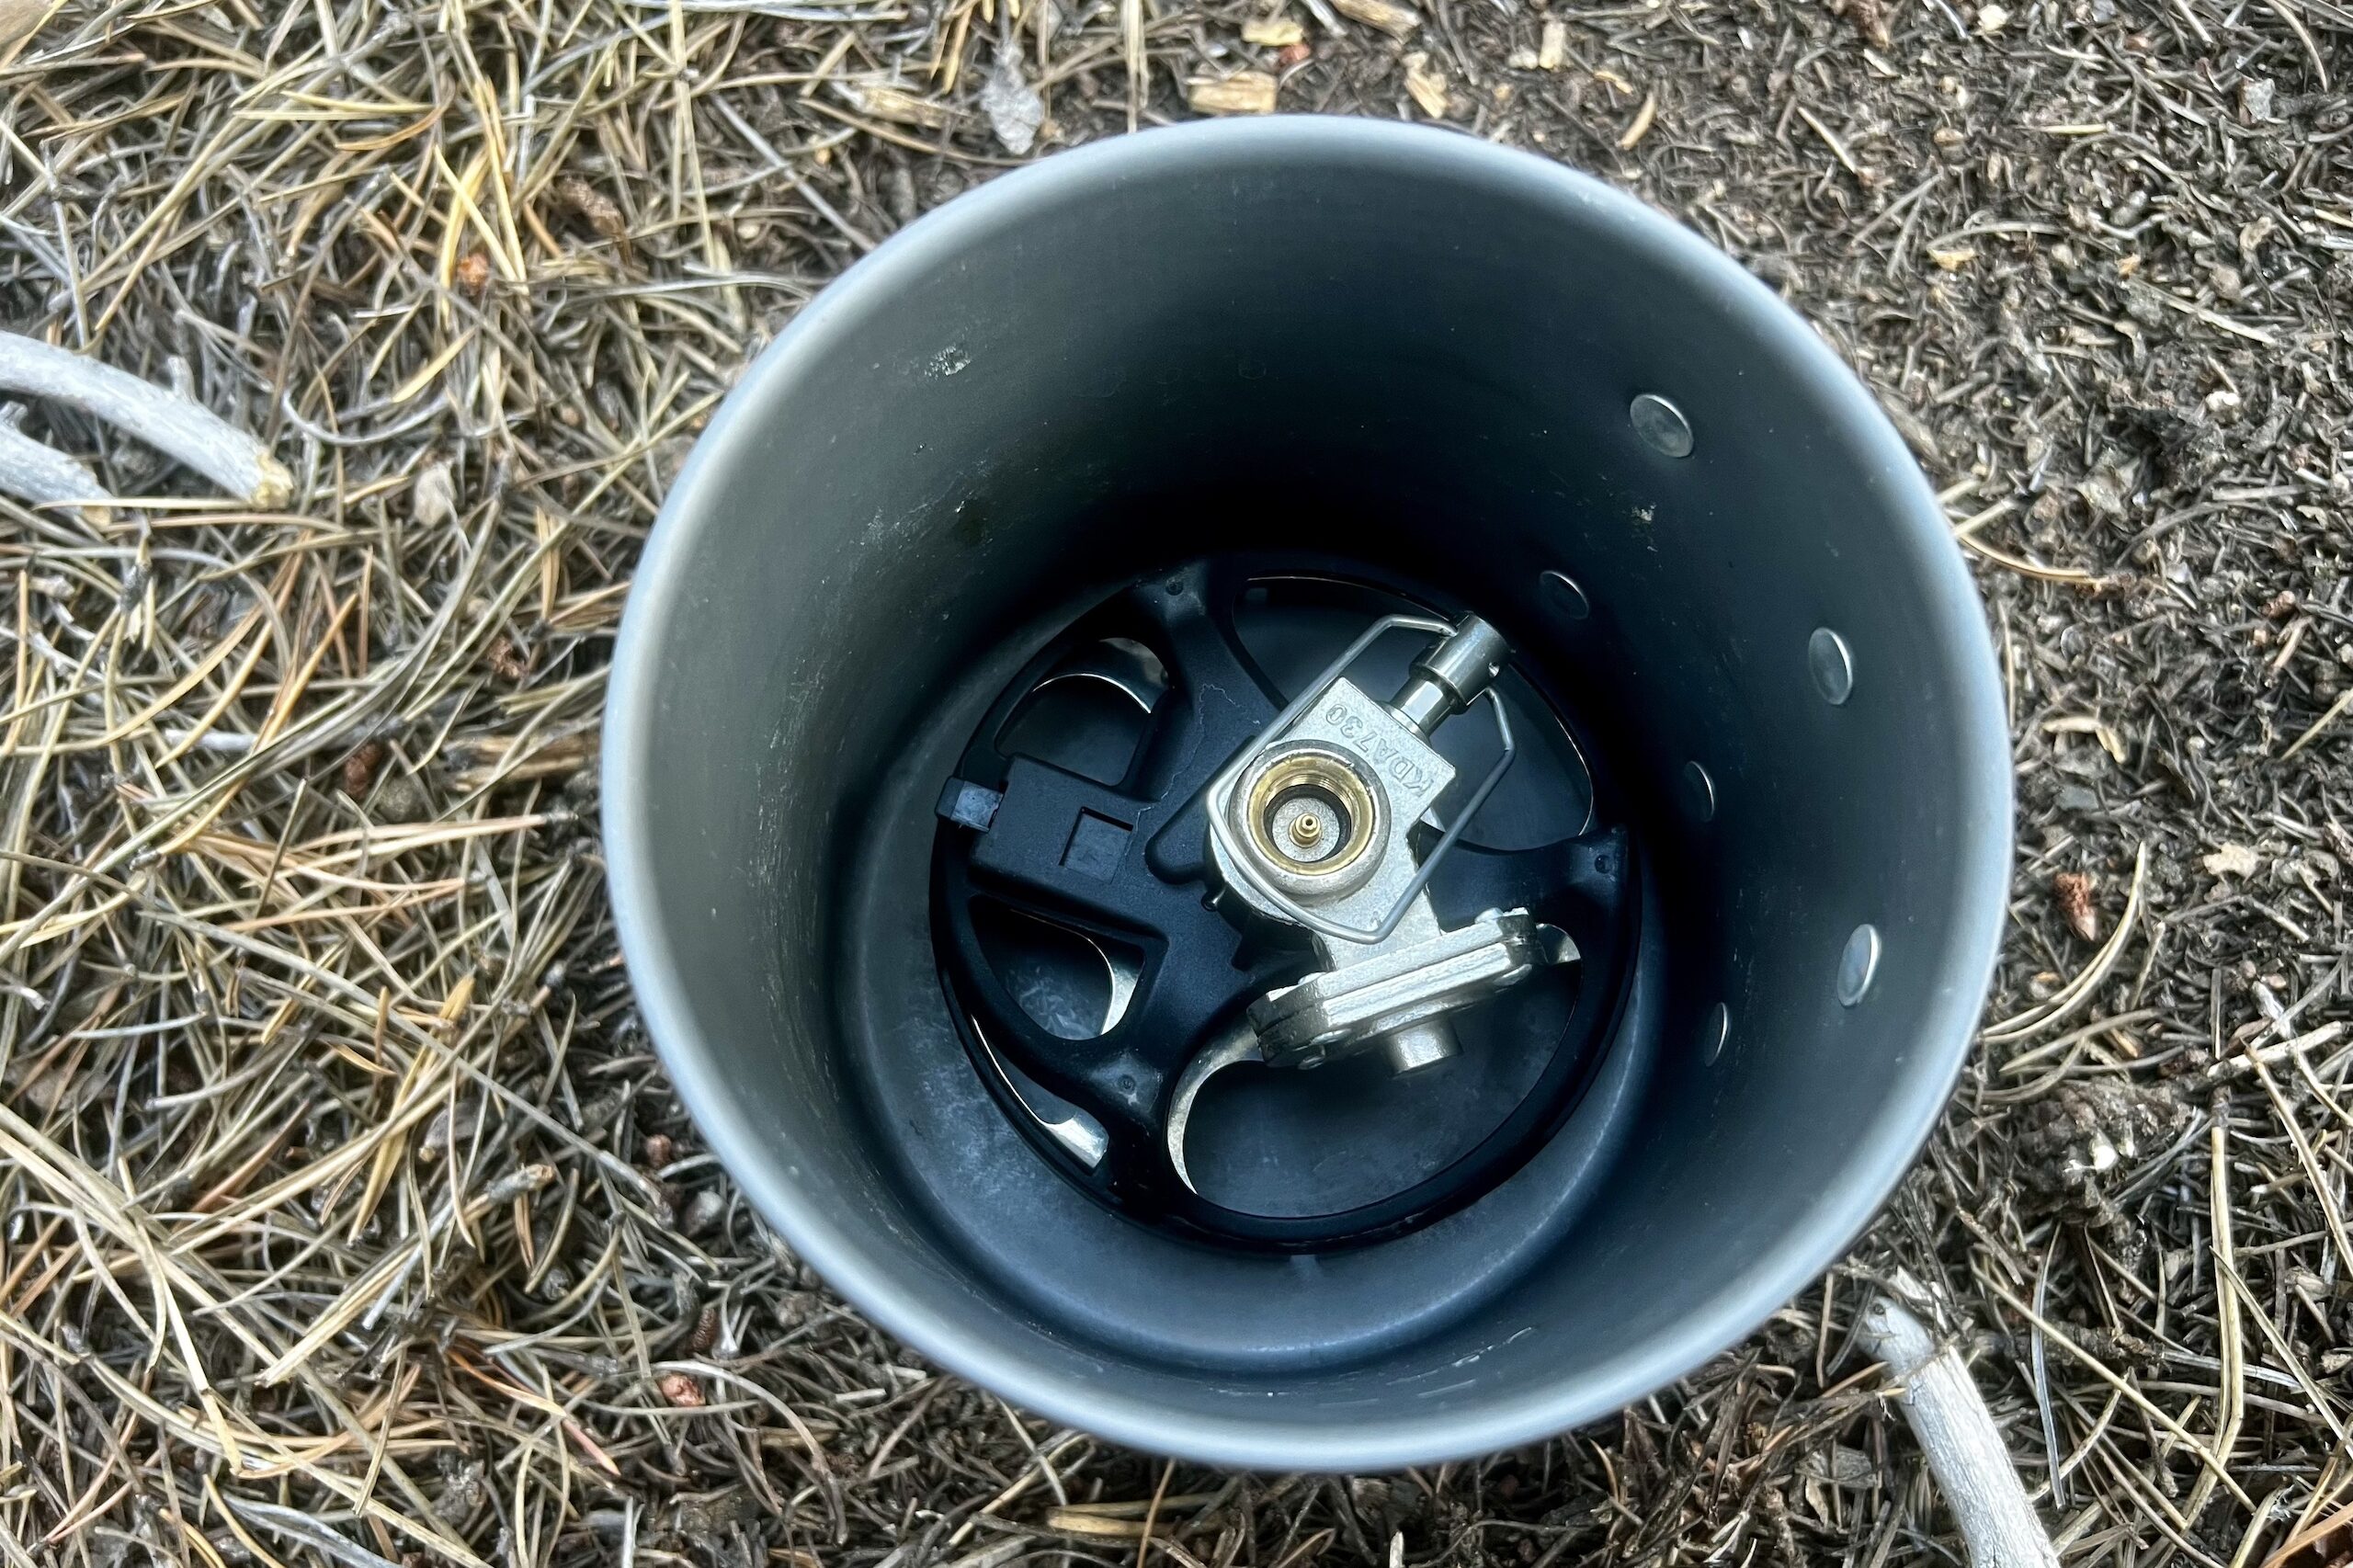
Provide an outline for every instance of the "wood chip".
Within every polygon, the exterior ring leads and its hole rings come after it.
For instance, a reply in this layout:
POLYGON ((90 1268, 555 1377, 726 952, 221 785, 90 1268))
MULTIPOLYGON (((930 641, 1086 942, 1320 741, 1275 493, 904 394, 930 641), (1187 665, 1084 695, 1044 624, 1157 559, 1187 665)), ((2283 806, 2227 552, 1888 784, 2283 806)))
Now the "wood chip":
POLYGON ((2209 873, 2218 877, 2250 877, 2259 869, 2260 860, 2255 849, 2243 845, 2226 844, 2202 858, 2201 864, 2209 873))
POLYGON ((1653 127, 1657 112, 1657 98, 1654 91, 1647 95, 1633 119, 1617 142, 1620 151, 1631 151, 1638 145, 1653 127))
POLYGON ((1448 83, 1443 74, 1429 65, 1427 51, 1416 51, 1405 57, 1407 92, 1425 114, 1434 119, 1445 118, 1449 104, 1448 83))
POLYGON ((1549 72, 1560 70, 1566 57, 1567 30, 1565 22, 1554 17, 1546 20, 1542 27, 1537 56, 1537 68, 1549 72))
POLYGON ((1385 0, 1332 0, 1333 8, 1347 17, 1400 38, 1407 37, 1422 25, 1423 17, 1413 7, 1385 0))
POLYGON ((837 85, 839 93, 851 107, 872 118, 920 129, 937 131, 947 127, 950 112, 943 106, 894 85, 845 82, 837 85))
POLYGON ((2122 735, 2110 724, 2095 715, 2062 715, 2045 721, 2041 727, 2045 733, 2067 733, 2092 736, 2113 761, 2122 765, 2129 754, 2122 735))
POLYGON ((1187 103, 1197 112, 1212 115, 1270 114, 1277 108, 1278 80, 1268 73, 1250 71, 1222 79, 1192 79, 1187 83, 1187 103))
POLYGON ((1142 1519, 1119 1519, 1081 1513, 1070 1508, 1055 1508, 1048 1511, 1045 1520, 1046 1528, 1069 1533, 1119 1540, 1140 1540, 1145 1533, 1146 1527, 1142 1519))
POLYGON ((1292 17, 1279 15, 1245 21, 1241 33, 1245 41, 1257 46, 1281 49, 1302 42, 1305 35, 1302 25, 1292 17))

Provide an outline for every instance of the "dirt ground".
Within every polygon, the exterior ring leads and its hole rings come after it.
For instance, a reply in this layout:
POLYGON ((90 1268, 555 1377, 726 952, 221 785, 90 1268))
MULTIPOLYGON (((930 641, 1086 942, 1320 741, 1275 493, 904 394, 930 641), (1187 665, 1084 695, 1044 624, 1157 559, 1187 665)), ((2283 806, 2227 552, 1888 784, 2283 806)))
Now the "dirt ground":
POLYGON ((599 0, 0 3, 0 324, 170 382, 266 440, 294 474, 290 496, 236 502, 106 427, 35 401, 21 429, 81 457, 127 506, 0 512, 8 699, 0 725, 0 1551, 10 1563, 1168 1563, 1947 1562, 1961 1550, 1880 1378, 1848 1345, 1869 1276, 1901 1264, 1938 1285, 2068 1562, 2325 1565, 2353 1556, 2347 884, 2353 872, 2353 603, 2347 602, 2353 279, 2353 15, 2337 0, 1666 0, 1586 8, 1515 0, 1264 0, 1188 8, 1121 0, 599 0), (677 460, 740 366, 829 277, 907 220, 1017 160, 1144 124, 1265 108, 1435 119, 1593 171, 1695 226, 1780 290, 1876 387, 1944 494, 1983 585, 2008 679, 2021 812, 2014 924, 1984 1041, 1935 1148, 1858 1256, 1702 1373, 1604 1426, 1477 1464, 1370 1480, 1211 1474, 1105 1448, 929 1370, 842 1307, 751 1216, 673 1103, 633 1016, 602 898, 593 769, 603 665, 636 550, 677 460))

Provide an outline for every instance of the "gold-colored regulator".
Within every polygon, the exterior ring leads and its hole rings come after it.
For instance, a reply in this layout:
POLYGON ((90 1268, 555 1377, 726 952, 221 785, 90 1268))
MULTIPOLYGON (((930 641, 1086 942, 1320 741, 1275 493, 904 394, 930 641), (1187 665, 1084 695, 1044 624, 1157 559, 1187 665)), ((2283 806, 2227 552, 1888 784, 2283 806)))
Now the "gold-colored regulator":
POLYGON ((1377 840, 1378 803, 1359 772, 1336 752, 1319 747, 1302 747, 1287 752, 1256 772, 1250 783, 1242 816, 1252 850, 1264 861, 1294 876, 1317 879, 1337 878, 1358 864, 1377 840))

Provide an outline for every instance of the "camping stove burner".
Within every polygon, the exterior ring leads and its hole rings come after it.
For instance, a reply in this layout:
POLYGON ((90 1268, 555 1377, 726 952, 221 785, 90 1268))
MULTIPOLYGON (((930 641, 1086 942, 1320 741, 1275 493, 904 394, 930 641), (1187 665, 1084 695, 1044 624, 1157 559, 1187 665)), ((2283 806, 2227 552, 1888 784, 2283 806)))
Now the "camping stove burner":
MULTIPOLYGON (((1509 655, 1502 636, 1475 616, 1453 625, 1395 614, 1375 622, 1209 787, 1208 824, 1211 858, 1228 890, 1264 915, 1310 932, 1324 967, 1252 1004, 1245 1022, 1193 1059, 1179 1077, 1165 1123, 1167 1157, 1179 1180, 1193 1188, 1185 1152, 1194 1105, 1213 1074, 1250 1061, 1301 1070, 1377 1049, 1398 1075, 1438 1065, 1461 1049, 1445 1018, 1527 978, 1541 961, 1575 957, 1574 943, 1540 944, 1526 910, 1487 911, 1456 930, 1442 926, 1426 892, 1430 875, 1510 765, 1517 750, 1501 704, 1494 701, 1500 756, 1470 801, 1425 858, 1390 823, 1425 821, 1457 770, 1429 742, 1440 726, 1487 694, 1509 655), (1357 828, 1345 858, 1302 864, 1274 831, 1288 799, 1323 790, 1350 794, 1357 828), (1441 632, 1390 704, 1375 704, 1345 673, 1382 633, 1404 626, 1441 632)), ((1295 812, 1290 829, 1317 818, 1295 812)))
MULTIPOLYGON (((1378 613, 1282 702, 1230 632, 1225 579, 1204 566, 1137 588, 1073 628, 1008 694, 942 794, 935 927, 952 1000, 969 1014, 967 1043, 1009 1112, 1084 1183, 1125 1209, 1230 1239, 1297 1245, 1358 1237, 1429 1217, 1501 1177, 1542 1132, 1586 1064, 1568 1034, 1609 1016, 1592 947, 1615 967, 1629 867, 1622 828, 1509 852, 1463 847, 1463 835, 1522 752, 1499 684, 1514 659, 1504 635, 1474 614, 1378 613), (1465 1150, 1400 1152, 1396 1192, 1366 1209, 1322 1216, 1250 1215, 1209 1199, 1188 1145, 1236 1102, 1205 1095, 1213 1078, 1245 1065, 1290 1074, 1363 1059, 1367 1070, 1415 1082, 1389 1114, 1464 1127, 1465 1150), (1472 1075, 1435 1071, 1465 1053, 1464 1019, 1549 971, 1575 975, 1576 1006, 1550 1001, 1551 1036, 1482 1028, 1472 1049, 1542 1054, 1482 1064, 1472 1075), (1040 702, 1083 687, 1098 695, 1086 741, 1045 759, 1006 739, 1037 727, 1040 702), (1165 676, 1148 683, 1100 680, 1111 642, 1165 676), (1407 633, 1426 640, 1402 676, 1368 676, 1407 633), (1054 954, 1006 957, 998 933, 1015 926, 1054 954), (1456 720, 1491 738, 1453 739, 1456 720), (1117 720, 1123 741, 1095 733, 1117 720)), ((1352 1069, 1331 1092, 1363 1100, 1369 1080, 1352 1069)), ((1306 1138, 1312 1104, 1275 1137, 1306 1138)), ((1350 1158, 1377 1165, 1382 1151, 1358 1147, 1350 1158)))

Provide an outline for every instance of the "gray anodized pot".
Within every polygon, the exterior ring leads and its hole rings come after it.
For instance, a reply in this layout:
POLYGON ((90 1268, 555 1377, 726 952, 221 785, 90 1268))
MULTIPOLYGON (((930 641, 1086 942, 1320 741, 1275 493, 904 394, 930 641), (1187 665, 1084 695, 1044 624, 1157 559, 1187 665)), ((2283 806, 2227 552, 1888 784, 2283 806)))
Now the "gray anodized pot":
POLYGON ((1219 1463, 1336 1471, 1435 1461, 1534 1440, 1613 1412, 1734 1344, 1840 1256, 1917 1153, 1967 1052, 2005 915, 2011 807, 2003 705, 1980 607, 1929 486, 1863 387, 1779 300, 1686 230, 1583 176, 1459 135, 1370 121, 1282 118, 1191 125, 1094 144, 1005 176, 904 230, 825 290, 752 366, 696 447, 648 544, 616 653, 604 744, 604 816, 616 919, 646 1020, 684 1102, 745 1192, 795 1249, 863 1311, 925 1355, 1031 1409, 1122 1442, 1219 1463), (1221 1248, 1154 1230, 1084 1195, 1006 1122, 948 1022, 926 892, 935 801, 979 715, 1025 656, 1079 608, 1174 561, 1269 545, 1317 550, 1406 573, 1478 608, 1572 697, 1643 849, 1637 951, 1589 1081, 1540 1150, 1461 1211, 1379 1243, 1302 1255, 1221 1248))

